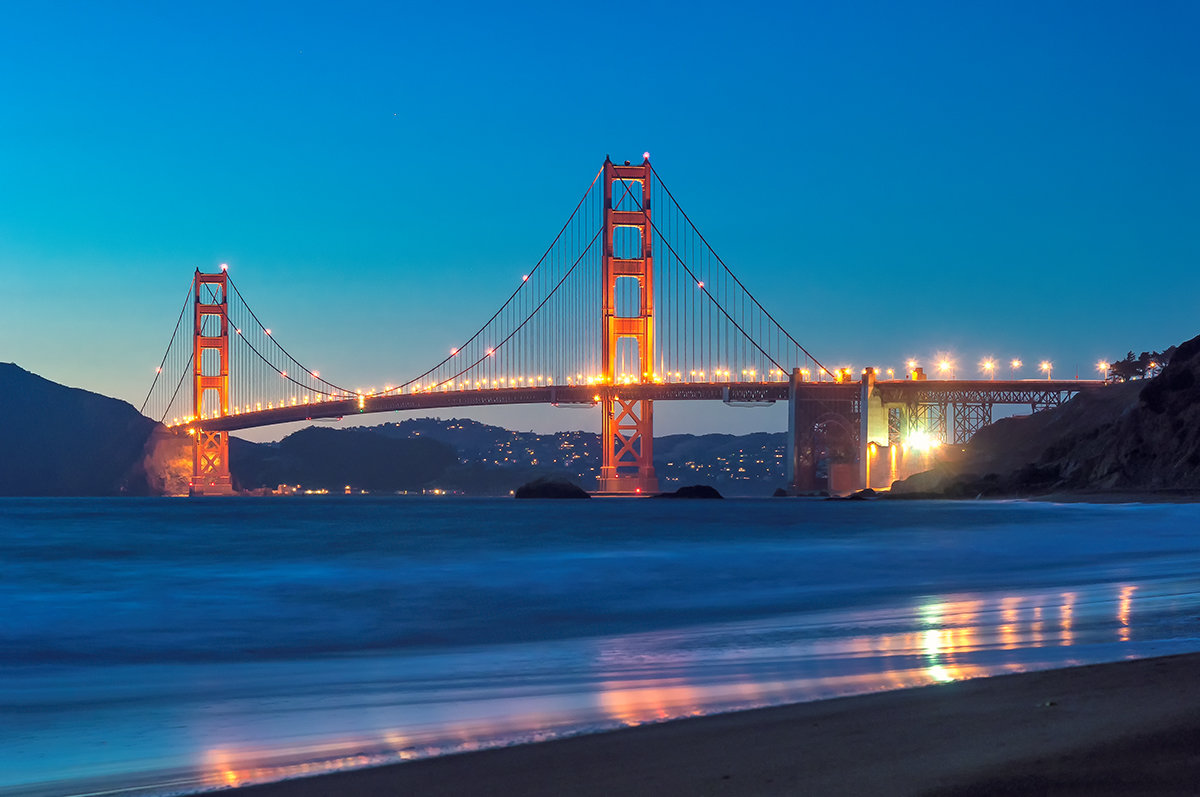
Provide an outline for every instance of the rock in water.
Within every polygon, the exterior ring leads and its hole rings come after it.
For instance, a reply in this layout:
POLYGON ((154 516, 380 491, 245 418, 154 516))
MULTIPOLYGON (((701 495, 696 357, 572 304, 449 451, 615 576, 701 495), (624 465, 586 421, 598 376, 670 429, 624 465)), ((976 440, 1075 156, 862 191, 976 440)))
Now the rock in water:
POLYGON ((697 499, 721 499, 724 497, 714 488, 707 485, 682 486, 675 491, 670 493, 660 493, 654 497, 658 498, 697 499))
POLYGON ((514 496, 519 499, 535 498, 568 499, 591 499, 590 495, 580 487, 571 482, 561 478, 549 477, 542 477, 523 485, 516 489, 514 496))

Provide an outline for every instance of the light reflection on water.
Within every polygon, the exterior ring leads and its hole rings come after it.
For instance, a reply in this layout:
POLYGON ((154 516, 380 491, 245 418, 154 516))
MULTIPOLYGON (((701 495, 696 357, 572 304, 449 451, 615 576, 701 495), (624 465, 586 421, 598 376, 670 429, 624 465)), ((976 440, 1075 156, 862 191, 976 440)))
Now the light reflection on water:
MULTIPOLYGON (((1163 645, 1133 645, 1136 584, 1081 587, 1059 592, 1031 592, 997 595, 957 595, 928 600, 904 612, 893 609, 850 610, 593 640, 590 651, 577 649, 573 671, 531 677, 520 689, 454 688, 435 695, 407 693, 395 683, 383 709, 399 718, 419 714, 424 718, 403 732, 392 728, 373 737, 344 738, 319 744, 263 748, 229 745, 210 751, 203 781, 208 787, 250 783, 528 741, 538 741, 586 730, 633 726, 692 716, 886 690, 924 686, 992 675, 1169 652, 1163 645), (577 680, 577 689, 562 691, 562 679, 577 680)), ((1175 611, 1200 605, 1200 595, 1178 592, 1179 584, 1141 592, 1175 611)))
POLYGON ((0 618, 0 795, 51 795, 118 790, 123 794, 161 794, 269 780, 712 713, 1080 663, 1200 649, 1196 626, 1200 596, 1197 507, 1088 508, 996 504, 872 505, 719 502, 721 507, 674 506, 674 502, 587 502, 564 522, 561 508, 502 503, 241 502, 25 502, 0 506, 0 618))

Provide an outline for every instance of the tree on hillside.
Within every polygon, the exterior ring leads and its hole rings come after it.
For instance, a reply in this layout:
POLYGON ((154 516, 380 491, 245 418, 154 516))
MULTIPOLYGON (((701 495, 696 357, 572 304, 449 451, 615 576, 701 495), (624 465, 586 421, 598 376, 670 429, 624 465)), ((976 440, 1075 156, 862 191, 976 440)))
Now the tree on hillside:
POLYGON ((1155 377, 1169 361, 1175 352, 1176 346, 1172 345, 1162 352, 1143 352, 1136 356, 1130 350, 1123 359, 1113 361, 1108 368, 1107 380, 1113 382, 1123 382, 1135 379, 1146 379, 1155 377))

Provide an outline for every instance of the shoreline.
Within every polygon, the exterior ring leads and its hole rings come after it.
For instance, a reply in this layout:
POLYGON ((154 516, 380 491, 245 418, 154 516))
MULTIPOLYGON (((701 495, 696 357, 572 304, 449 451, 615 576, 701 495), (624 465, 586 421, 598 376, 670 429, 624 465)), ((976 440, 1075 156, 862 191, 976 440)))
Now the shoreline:
MULTIPOLYGON (((1044 503, 1081 503, 1101 505, 1139 503, 1148 504, 1200 503, 1200 490, 1189 488, 1177 488, 1113 490, 1069 490, 1040 493, 992 494, 976 496, 949 496, 939 492, 908 492, 894 493, 887 489, 874 489, 875 496, 867 500, 912 501, 920 500, 969 502, 978 501, 1024 501, 1044 503)), ((863 491, 859 491, 848 496, 829 497, 833 500, 861 500, 850 498, 863 491)))
POLYGON ((1015 795, 1196 794, 1200 786, 1200 652, 1001 676, 679 720, 612 731, 236 788, 236 797, 314 797, 387 794, 454 795, 794 795, 1015 795))

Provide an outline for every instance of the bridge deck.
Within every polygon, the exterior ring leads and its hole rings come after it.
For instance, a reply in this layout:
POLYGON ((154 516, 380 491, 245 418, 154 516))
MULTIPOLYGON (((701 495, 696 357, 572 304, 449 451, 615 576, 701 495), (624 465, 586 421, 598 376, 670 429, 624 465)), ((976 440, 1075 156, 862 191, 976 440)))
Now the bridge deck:
MULTIPOLYGON (((371 413, 522 404, 594 404, 605 398, 643 399, 657 401, 699 400, 744 403, 787 401, 789 393, 789 382, 682 382, 599 386, 554 386, 435 391, 412 394, 376 395, 278 407, 235 414, 187 424, 211 431, 228 431, 317 419, 341 418, 371 413)), ((1059 380, 931 381, 889 380, 875 383, 885 403, 968 403, 1023 404, 1043 403, 1050 395, 1072 394, 1104 386, 1098 380, 1059 380)), ((857 382, 804 382, 802 389, 811 395, 832 398, 839 394, 856 397, 862 386, 857 382)))

